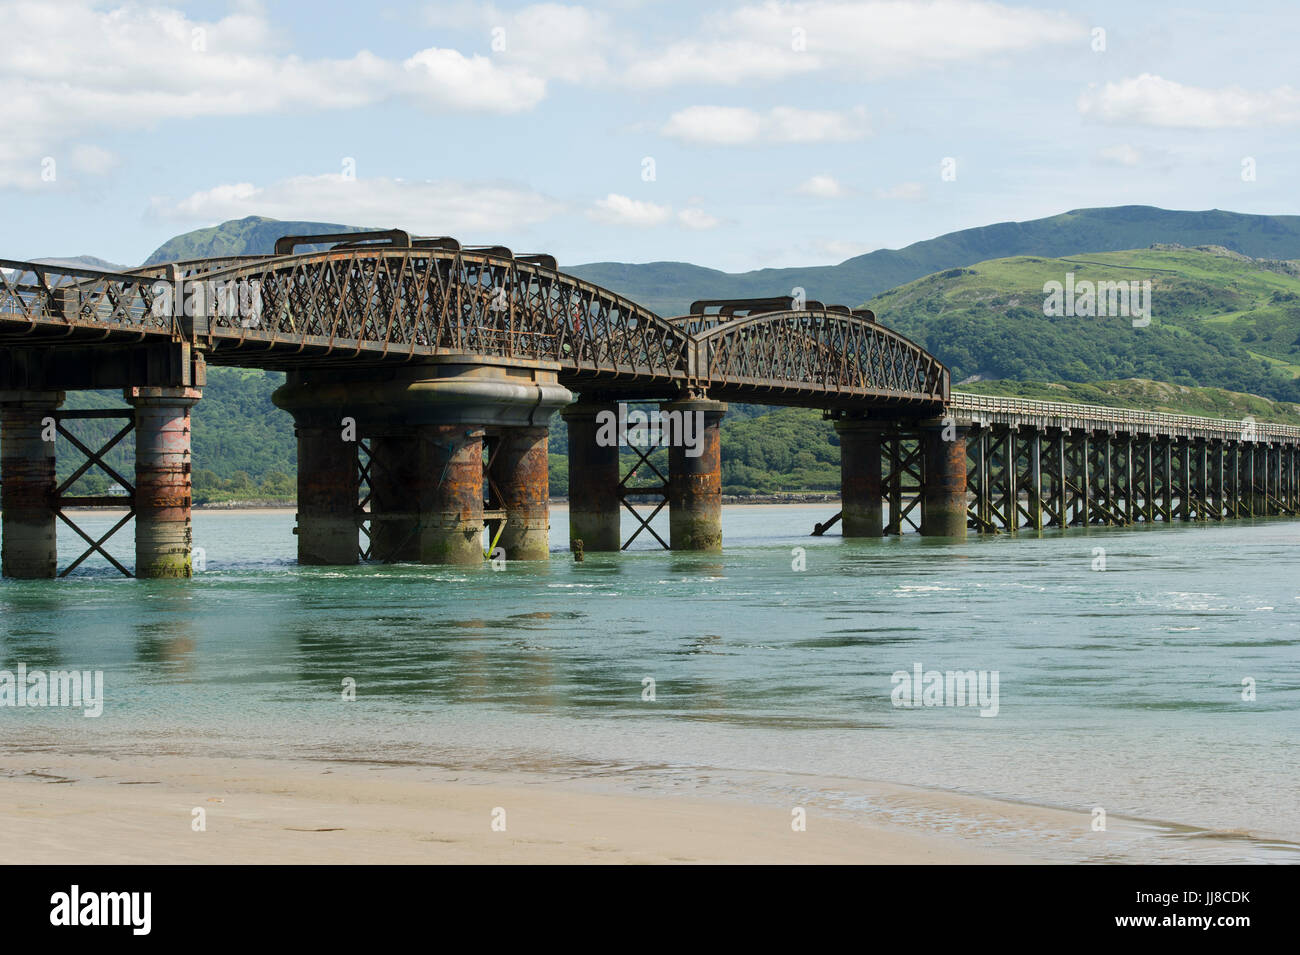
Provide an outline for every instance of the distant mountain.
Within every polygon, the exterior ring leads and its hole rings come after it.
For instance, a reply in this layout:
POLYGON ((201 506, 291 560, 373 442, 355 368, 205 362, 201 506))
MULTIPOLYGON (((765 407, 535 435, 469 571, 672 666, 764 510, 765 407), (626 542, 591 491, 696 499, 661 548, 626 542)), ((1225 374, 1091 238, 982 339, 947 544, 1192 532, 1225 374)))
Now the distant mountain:
POLYGON ((91 269, 103 271, 121 271, 129 267, 110 262, 94 256, 85 255, 69 257, 56 257, 44 258, 33 260, 39 264, 91 269))
MULTIPOLYGON (((878 250, 832 266, 787 268, 728 273, 677 261, 636 264, 605 262, 561 266, 565 271, 624 295, 663 315, 685 314, 694 299, 783 295, 798 287, 804 288, 808 298, 854 306, 888 289, 943 270, 1016 255, 1060 256, 1069 254, 1144 248, 1156 243, 1175 243, 1187 246, 1216 245, 1256 258, 1300 259, 1300 216, 1263 216, 1213 210, 1200 212, 1166 210, 1148 206, 1124 206, 1076 210, 1047 218, 1022 222, 1008 222, 954 232, 895 250, 878 250)), ((317 222, 287 222, 253 216, 174 237, 152 254, 145 264, 208 256, 269 253, 281 235, 360 231, 359 227, 317 222)))
MULTIPOLYGON (((152 253, 143 264, 148 265, 199 258, 230 256, 248 254, 271 254, 276 240, 285 235, 320 234, 362 231, 368 231, 373 227, 360 227, 329 223, 278 220, 259 216, 250 216, 239 220, 231 220, 214 227, 196 230, 172 238, 152 253)), ((304 246, 301 251, 313 250, 318 247, 304 246)))
POLYGON ((836 266, 772 269, 730 274, 684 263, 662 262, 634 265, 607 262, 563 267, 568 272, 615 291, 663 315, 685 314, 694 299, 788 295, 795 286, 804 288, 809 299, 854 306, 883 291, 936 272, 988 260, 1019 255, 1059 256, 1080 253, 1144 248, 1157 243, 1175 243, 1187 246, 1216 245, 1256 258, 1300 259, 1300 216, 1263 216, 1213 210, 1200 212, 1166 210, 1148 206, 1121 206, 1077 210, 1038 220, 1007 222, 950 233, 896 250, 879 250, 849 259, 836 266))
POLYGON ((1086 253, 1058 258, 1021 256, 991 260, 936 273, 880 294, 866 302, 887 325, 923 345, 949 366, 956 387, 970 380, 993 379, 1075 382, 1136 378, 1153 379, 1185 386, 1214 387, 1290 401, 1300 401, 1300 263, 1277 260, 1255 260, 1221 247, 1187 248, 1164 246, 1154 249, 1086 253), (1150 325, 1135 328, 1131 317, 1078 317, 1045 315, 1045 283, 1066 283, 1068 273, 1078 282, 1150 282, 1150 325))

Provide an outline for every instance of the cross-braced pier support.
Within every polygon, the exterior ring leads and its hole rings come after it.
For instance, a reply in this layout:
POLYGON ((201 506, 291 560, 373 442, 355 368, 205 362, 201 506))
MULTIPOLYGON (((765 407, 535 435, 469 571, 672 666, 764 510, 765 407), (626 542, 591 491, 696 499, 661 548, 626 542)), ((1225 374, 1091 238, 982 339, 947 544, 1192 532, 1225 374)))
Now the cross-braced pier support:
POLYGON ((56 469, 53 414, 62 402, 64 395, 58 392, 0 391, 0 507, 3 511, 2 576, 23 579, 54 578, 57 572, 57 546, 55 493, 56 469))
POLYGON ((722 548, 720 422, 728 409, 725 403, 693 396, 664 402, 658 407, 658 425, 650 420, 629 423, 626 406, 595 400, 583 400, 560 412, 568 424, 569 456, 570 541, 583 540, 583 551, 615 551, 627 548, 644 530, 666 548, 689 551, 715 551, 722 548), (625 542, 621 540, 621 512, 625 507, 641 524, 625 542), (649 525, 664 507, 669 508, 669 538, 667 542, 649 525), (666 445, 668 462, 667 474, 650 457, 666 445), (647 515, 637 510, 633 500, 644 502, 647 498, 657 501, 647 515), (626 475, 619 447, 632 448, 626 475))
POLYGON ((1297 481, 1300 446, 1253 439, 1196 435, 1167 435, 1094 429, 1047 428, 1001 423, 976 424, 972 431, 969 526, 984 532, 1015 532, 1046 527, 1121 526, 1140 523, 1202 522, 1241 518, 1300 515, 1300 488, 1297 481))

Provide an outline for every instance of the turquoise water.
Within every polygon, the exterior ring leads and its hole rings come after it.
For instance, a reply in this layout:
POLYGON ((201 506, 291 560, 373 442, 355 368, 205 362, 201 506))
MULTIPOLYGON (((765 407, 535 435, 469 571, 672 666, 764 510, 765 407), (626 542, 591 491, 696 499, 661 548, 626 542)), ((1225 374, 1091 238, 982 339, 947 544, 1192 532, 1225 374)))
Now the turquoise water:
MULTIPOLYGON (((558 550, 549 563, 463 569, 377 565, 331 570, 295 566, 292 513, 195 512, 195 544, 206 552, 206 569, 189 582, 120 580, 99 560, 65 581, 0 583, 0 655, 4 668, 103 669, 107 701, 99 720, 65 709, 0 709, 0 757, 12 768, 43 748, 234 753, 492 766, 538 763, 657 789, 733 792, 780 801, 794 793, 845 813, 869 813, 936 831, 979 828, 980 819, 930 818, 860 793, 855 780, 889 781, 1136 819, 1102 851, 1086 832, 1054 844, 1060 857, 1207 861, 1300 859, 1297 747, 1300 726, 1300 522, 1278 521, 1065 532, 942 543, 920 539, 856 541, 806 535, 837 508, 730 506, 724 513, 725 552, 719 556, 672 554, 648 546, 618 556, 590 554, 580 565, 558 550), (891 675, 917 663, 926 670, 997 671, 999 713, 983 718, 975 707, 895 708, 891 675), (356 680, 356 702, 341 701, 342 681, 356 680), (1242 701, 1245 678, 1255 680, 1257 699, 1242 701), (806 570, 792 570, 796 547, 805 548, 806 570), (645 678, 654 679, 655 701, 642 699, 645 678), (1106 570, 1092 569, 1104 547, 1106 570)), ((553 546, 566 537, 566 513, 553 510, 553 546)), ((1007 834, 990 825, 987 840, 1049 838, 1045 834, 1007 834)))

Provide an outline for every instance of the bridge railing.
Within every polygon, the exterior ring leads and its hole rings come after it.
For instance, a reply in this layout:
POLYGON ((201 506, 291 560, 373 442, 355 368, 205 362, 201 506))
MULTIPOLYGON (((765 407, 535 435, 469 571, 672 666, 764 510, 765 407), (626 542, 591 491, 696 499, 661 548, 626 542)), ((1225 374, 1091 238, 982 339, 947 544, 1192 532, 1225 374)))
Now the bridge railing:
POLYGON ((1300 427, 1254 421, 1253 417, 1226 419, 1126 409, 1098 405, 981 395, 954 391, 947 408, 978 418, 984 417, 1004 423, 1030 419, 1047 426, 1091 426, 1100 429, 1196 435, 1236 440, 1263 441, 1279 440, 1300 444, 1300 427))
POLYGON ((154 281, 151 277, 13 260, 0 259, 0 317, 16 317, 34 321, 48 321, 52 318, 74 326, 98 326, 111 325, 151 330, 169 330, 173 321, 170 312, 154 313, 154 281))

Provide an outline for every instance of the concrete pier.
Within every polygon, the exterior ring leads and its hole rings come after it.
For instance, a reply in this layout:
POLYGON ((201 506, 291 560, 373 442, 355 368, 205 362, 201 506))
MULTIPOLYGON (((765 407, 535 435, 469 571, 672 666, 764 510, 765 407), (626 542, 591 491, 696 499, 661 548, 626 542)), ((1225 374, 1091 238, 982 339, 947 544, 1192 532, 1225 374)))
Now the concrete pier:
POLYGON ((621 478, 619 449, 616 441, 599 444, 597 440, 597 415, 603 411, 617 414, 616 404, 580 401, 560 411, 568 428, 569 498, 569 540, 582 540, 584 552, 617 551, 621 548, 621 505, 618 486, 621 478))
POLYGON ((501 501, 506 513, 506 521, 498 542, 509 560, 544 560, 549 558, 549 490, 548 429, 544 427, 515 427, 502 429, 497 436, 497 447, 491 470, 491 477, 501 495, 501 501))
POLYGON ((297 547, 299 564, 307 565, 345 565, 358 563, 358 513, 359 490, 357 441, 344 440, 340 417, 329 421, 300 420, 296 428, 298 459, 297 492, 297 547))
POLYGON ((313 426, 342 428, 342 418, 350 418, 369 448, 371 558, 378 560, 458 564, 481 563, 484 556, 484 436, 490 432, 499 443, 496 481, 506 500, 507 524, 500 543, 513 560, 545 557, 548 519, 547 424, 552 411, 572 401, 572 393, 559 385, 554 364, 456 355, 410 365, 372 369, 304 369, 293 372, 274 397, 277 406, 294 412, 300 435, 299 486, 315 489, 314 507, 299 509, 300 559, 318 556, 331 563, 355 563, 358 484, 346 477, 349 466, 355 475, 358 461, 355 447, 340 451, 344 460, 329 460, 332 438, 326 430, 312 437, 313 426), (302 439, 317 443, 303 454, 302 439), (352 540, 352 556, 348 556, 346 540, 352 540), (303 538, 318 542, 304 548, 303 538))
POLYGON ((726 403, 700 399, 687 399, 664 404, 663 412, 681 412, 684 422, 689 415, 692 423, 685 425, 699 441, 699 456, 691 456, 682 440, 673 440, 669 448, 669 502, 670 546, 673 550, 716 551, 722 547, 721 499, 720 422, 727 410, 726 403))
POLYGON ((967 428, 948 422, 937 421, 924 424, 921 430, 924 459, 924 483, 922 492, 920 533, 925 536, 952 538, 965 538, 967 529, 967 457, 966 440, 967 428))
POLYGON ((294 417, 297 446, 297 562, 306 565, 345 565, 358 563, 358 518, 359 488, 358 445, 355 421, 348 421, 349 416, 338 395, 330 392, 318 393, 309 387, 275 393, 274 399, 279 407, 290 412, 294 417))
POLYGON ((372 559, 383 562, 414 562, 419 560, 419 503, 415 491, 419 483, 420 456, 415 446, 416 438, 414 429, 367 436, 370 455, 369 475, 370 495, 370 550, 372 559))
POLYGON ((136 459, 135 530, 136 556, 136 578, 187 578, 192 576, 191 475, 191 444, 190 409, 201 397, 201 389, 189 387, 136 387, 126 389, 125 398, 135 409, 136 459))
POLYGON ((458 425, 420 425, 371 437, 371 510, 372 558, 388 562, 415 562, 433 564, 475 564, 483 561, 483 431, 472 426, 458 425))
POLYGON ((417 559, 424 564, 478 564, 484 560, 483 430, 462 425, 425 425, 418 428, 415 448, 418 458, 413 497, 419 507, 416 529, 417 559))
POLYGON ((63 401, 62 392, 0 391, 0 506, 3 512, 3 549, 0 570, 5 577, 24 579, 54 578, 57 574, 56 513, 52 498, 56 485, 55 442, 45 440, 53 429, 48 420, 63 401))
POLYGON ((884 532, 881 463, 881 424, 862 419, 847 418, 837 420, 834 425, 840 441, 841 471, 841 518, 842 536, 848 538, 880 538, 884 532))

